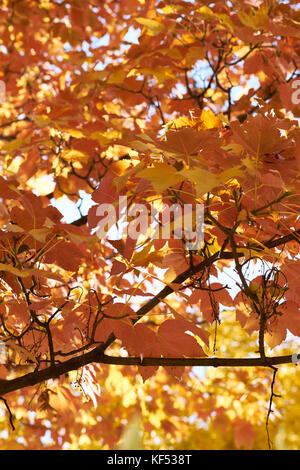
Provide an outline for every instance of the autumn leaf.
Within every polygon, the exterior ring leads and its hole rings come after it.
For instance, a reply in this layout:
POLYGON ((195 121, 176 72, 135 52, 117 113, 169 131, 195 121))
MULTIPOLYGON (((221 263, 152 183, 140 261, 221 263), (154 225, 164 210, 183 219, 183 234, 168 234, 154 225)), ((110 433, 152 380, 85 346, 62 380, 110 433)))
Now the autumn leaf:
MULTIPOLYGON (((162 350, 163 354, 171 357, 175 357, 181 355, 190 357, 197 356, 204 356, 204 352, 197 342, 195 338, 189 334, 187 329, 188 327, 185 322, 183 322, 180 320, 167 320, 159 327, 158 334, 158 339, 161 345, 162 350), (180 349, 178 348, 180 343, 180 349)), ((199 331, 200 335, 202 333, 199 331)))
POLYGON ((154 188, 159 194, 169 187, 175 185, 182 180, 184 175, 182 175, 172 166, 162 163, 158 163, 154 166, 138 172, 138 176, 146 179, 150 181, 154 188))
POLYGON ((195 187, 197 192, 197 196, 199 197, 218 186, 219 182, 217 176, 207 171, 200 168, 193 168, 191 169, 183 170, 179 173, 183 176, 189 179, 194 183, 195 183, 195 187))
POLYGON ((156 36, 154 35, 156 35, 162 32, 164 28, 164 25, 159 22, 159 21, 147 18, 143 18, 139 17, 141 18, 136 18, 136 20, 138 23, 143 25, 146 29, 148 34, 156 36))
POLYGON ((74 161, 72 160, 78 161, 82 161, 86 163, 88 159, 88 156, 84 153, 80 151, 73 149, 71 150, 67 150, 63 151, 61 155, 63 159, 64 159, 67 161, 74 161))

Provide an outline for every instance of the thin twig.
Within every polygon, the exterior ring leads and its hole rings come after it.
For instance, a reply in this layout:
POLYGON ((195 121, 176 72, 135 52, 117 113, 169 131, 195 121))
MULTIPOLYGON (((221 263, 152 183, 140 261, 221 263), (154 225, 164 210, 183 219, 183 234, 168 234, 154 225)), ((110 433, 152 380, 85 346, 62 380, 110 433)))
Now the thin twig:
POLYGON ((9 414, 9 420, 11 427, 14 432, 15 428, 15 427, 13 423, 13 416, 10 409, 6 399, 2 397, 0 397, 0 401, 1 399, 4 403, 9 414))
POLYGON ((273 369, 273 376, 271 384, 271 390, 269 404, 268 411, 266 419, 266 430, 268 442, 268 447, 271 451, 273 444, 270 438, 269 431, 269 420, 270 416, 273 411, 272 408, 273 398, 275 397, 279 397, 279 395, 276 395, 274 392, 274 388, 276 376, 278 370, 279 369, 273 366, 269 366, 273 369))

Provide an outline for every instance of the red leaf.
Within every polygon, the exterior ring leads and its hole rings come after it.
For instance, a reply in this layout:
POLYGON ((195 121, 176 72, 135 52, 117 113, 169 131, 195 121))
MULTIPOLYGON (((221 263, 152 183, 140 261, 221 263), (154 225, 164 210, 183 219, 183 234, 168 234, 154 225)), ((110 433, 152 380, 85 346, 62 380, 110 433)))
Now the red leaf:
POLYGON ((117 261, 119 260, 114 260, 112 264, 111 275, 116 275, 125 272, 127 268, 125 264, 121 262, 117 261))
POLYGON ((167 357, 201 357, 205 356, 205 355, 201 347, 197 342, 196 339, 186 332, 188 329, 184 320, 167 320, 160 325, 158 332, 158 338, 161 346, 162 354, 167 357))
POLYGON ((80 262, 84 255, 84 253, 74 244, 69 242, 61 241, 55 248, 47 253, 44 260, 48 263, 56 263, 60 266, 67 270, 72 271, 77 271, 80 266, 80 262))

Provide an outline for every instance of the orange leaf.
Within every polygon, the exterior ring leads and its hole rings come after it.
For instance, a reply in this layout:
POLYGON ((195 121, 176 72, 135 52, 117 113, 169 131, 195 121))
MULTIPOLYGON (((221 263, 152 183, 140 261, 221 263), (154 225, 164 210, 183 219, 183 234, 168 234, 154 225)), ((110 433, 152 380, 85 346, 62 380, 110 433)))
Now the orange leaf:
POLYGON ((250 422, 246 420, 237 419, 234 423, 234 430, 235 428, 234 434, 235 444, 238 449, 244 448, 248 449, 252 449, 253 442, 256 436, 254 429, 250 422))
POLYGON ((201 357, 206 356, 194 337, 187 333, 188 329, 187 322, 184 320, 167 320, 161 324, 158 331, 158 337, 161 347, 163 356, 169 357, 201 357))

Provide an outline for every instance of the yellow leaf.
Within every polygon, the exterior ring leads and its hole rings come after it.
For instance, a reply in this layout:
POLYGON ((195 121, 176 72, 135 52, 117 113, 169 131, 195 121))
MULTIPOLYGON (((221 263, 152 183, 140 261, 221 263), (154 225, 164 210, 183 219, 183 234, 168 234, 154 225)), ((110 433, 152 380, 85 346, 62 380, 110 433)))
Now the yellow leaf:
POLYGON ((14 158, 10 164, 7 168, 7 171, 11 173, 17 173, 19 170, 21 164, 23 163, 21 159, 19 158, 14 158))
POLYGON ((119 116, 120 116, 120 114, 121 106, 119 104, 111 102, 107 102, 109 103, 104 104, 104 108, 106 112, 111 114, 115 114, 119 116))
POLYGON ((132 76, 139 76, 140 74, 141 73, 137 70, 139 69, 133 68, 128 72, 129 73, 125 76, 128 78, 132 76))
POLYGON ((82 131, 75 129, 67 129, 67 131, 72 137, 80 139, 78 138, 84 138, 85 136, 82 131))
POLYGON ((108 84, 118 84, 123 82, 125 78, 125 71, 121 68, 113 72, 112 73, 107 81, 108 84))
POLYGON ((204 194, 210 191, 222 183, 225 183, 229 180, 239 175, 243 174, 239 167, 235 167, 224 171, 220 175, 216 175, 200 168, 185 169, 179 172, 184 176, 189 179, 196 184, 196 188, 197 196, 200 197, 204 194))
POLYGON ((243 165, 247 168, 248 172, 251 176, 254 176, 257 169, 257 163, 255 159, 247 156, 243 159, 242 160, 243 165))
POLYGON ((70 74, 69 71, 66 71, 66 72, 60 75, 59 80, 59 87, 61 90, 65 90, 66 83, 66 79, 69 75, 70 74))
POLYGON ((215 253, 220 251, 221 247, 218 242, 216 238, 216 237, 213 236, 209 239, 208 244, 209 242, 208 248, 209 246, 209 251, 210 255, 216 254, 215 253))
POLYGON ((182 175, 172 166, 165 163, 156 163, 154 167, 147 168, 139 172, 138 175, 139 177, 144 178, 150 181, 153 187, 158 193, 162 192, 169 187, 176 184, 184 179, 182 175))
POLYGON ((170 48, 166 48, 159 50, 160 54, 165 55, 172 58, 176 60, 180 60, 183 57, 181 52, 179 48, 175 47, 170 48))
POLYGON ((155 251, 149 254, 150 249, 152 248, 152 244, 148 244, 143 250, 139 252, 135 252, 135 253, 132 258, 131 263, 135 266, 149 266, 150 263, 160 262, 164 259, 164 254, 158 251, 158 252, 155 251))
POLYGON ((208 20, 212 20, 216 18, 218 19, 221 24, 225 24, 232 33, 234 29, 234 25, 230 18, 227 14, 221 14, 215 13, 209 8, 207 6, 203 6, 196 10, 198 11, 204 19, 208 20))
POLYGON ((163 31, 164 29, 164 25, 157 21, 152 19, 146 18, 136 18, 136 21, 141 24, 145 26, 147 30, 147 34, 152 35, 156 35, 163 31))
POLYGON ((54 6, 51 1, 47 0, 41 0, 38 6, 40 7, 38 8, 42 8, 48 10, 55 8, 54 7, 54 6))
POLYGON ((241 22, 246 26, 250 27, 255 30, 262 29, 266 26, 269 17, 268 14, 269 7, 265 5, 266 6, 263 6, 257 10, 253 9, 251 9, 250 13, 247 13, 242 11, 238 12, 238 16, 241 22))
POLYGON ((214 114, 211 110, 207 110, 203 109, 201 113, 201 117, 197 120, 196 127, 200 127, 206 129, 217 128, 221 128, 222 126, 222 121, 216 116, 214 114))
POLYGON ((61 155, 64 160, 69 161, 76 160, 81 161, 85 163, 88 161, 88 156, 84 153, 80 151, 73 149, 69 149, 71 150, 64 150, 61 155))
POLYGON ((239 57, 241 57, 248 53, 250 49, 248 45, 239 45, 232 48, 232 53, 238 56, 239 57))
POLYGON ((15 150, 19 148, 24 144, 24 140, 22 139, 16 139, 12 141, 5 144, 1 144, 1 149, 2 149, 9 153, 9 152, 13 152, 15 150))
POLYGON ((119 131, 113 130, 112 131, 106 132, 101 132, 97 131, 90 134, 89 137, 92 139, 97 140, 100 144, 101 146, 105 146, 112 142, 114 140, 118 138, 121 138, 121 134, 119 131))
POLYGON ((222 172, 218 177, 219 181, 225 183, 229 180, 238 176, 244 176, 244 172, 242 171, 241 166, 235 166, 235 167, 228 169, 222 172))
POLYGON ((0 263, 0 271, 6 271, 16 276, 23 277, 27 277, 31 274, 30 273, 24 270, 20 270, 10 265, 2 263, 0 263))
POLYGON ((171 79, 175 78, 175 76, 171 70, 171 69, 167 67, 161 68, 146 68, 146 67, 138 70, 139 74, 150 75, 154 75, 157 79, 159 83, 162 83, 169 79, 171 79))
POLYGON ((41 128, 45 127, 49 125, 50 121, 49 117, 46 115, 41 115, 37 116, 33 116, 33 119, 36 125, 41 128))
POLYGON ((204 48, 200 46, 193 46, 189 48, 187 53, 185 57, 185 63, 186 67, 190 68, 197 60, 200 60, 204 58, 204 48))
POLYGON ((125 185, 132 174, 137 172, 145 168, 145 162, 141 161, 136 166, 132 167, 125 171, 124 172, 123 174, 115 178, 113 182, 117 189, 118 189, 119 192, 124 186, 125 185))
POLYGON ((225 24, 229 29, 232 33, 234 30, 234 25, 233 23, 227 14, 216 14, 216 16, 219 20, 221 24, 225 24))
POLYGON ((211 19, 215 18, 215 14, 211 9, 206 6, 199 7, 196 11, 200 13, 203 18, 207 19, 211 19))
POLYGON ((244 149, 242 145, 234 143, 233 143, 220 147, 227 152, 235 154, 242 154, 244 151, 244 149))
POLYGON ((194 125, 194 121, 191 120, 187 117, 183 116, 176 119, 168 121, 163 127, 165 127, 168 131, 168 129, 173 128, 178 129, 182 127, 193 127, 194 125))
POLYGON ((184 6, 180 5, 170 4, 172 5, 166 5, 165 7, 161 8, 161 10, 165 15, 172 14, 173 14, 184 9, 184 6))
POLYGON ((181 170, 180 174, 194 182, 196 186, 195 187, 198 197, 202 196, 206 193, 210 191, 217 186, 218 186, 219 182, 217 175, 215 175, 207 171, 200 168, 194 168, 190 169, 181 170))

